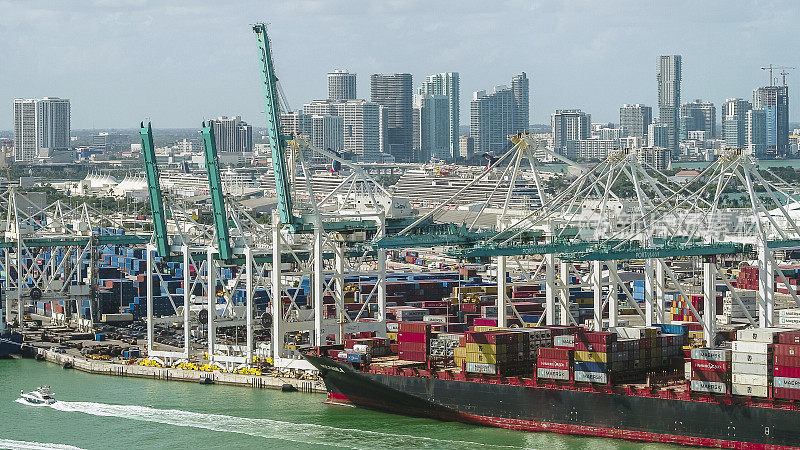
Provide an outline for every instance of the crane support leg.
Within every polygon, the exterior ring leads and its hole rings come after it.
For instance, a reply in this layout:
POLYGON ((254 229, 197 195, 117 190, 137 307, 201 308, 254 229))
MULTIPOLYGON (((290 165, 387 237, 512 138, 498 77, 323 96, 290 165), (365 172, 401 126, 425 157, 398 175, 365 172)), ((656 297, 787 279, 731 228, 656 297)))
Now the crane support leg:
POLYGON ((608 306, 609 324, 610 327, 618 327, 619 305, 619 296, 618 298, 620 280, 617 271, 617 261, 605 261, 608 268, 609 280, 608 306))
POLYGON ((497 313, 497 326, 502 327, 507 327, 506 308, 507 274, 506 256, 497 256, 497 297, 496 303, 497 313))
POLYGON ((771 249, 764 244, 759 244, 758 249, 758 257, 759 277, 758 292, 759 322, 759 327, 769 327, 773 326, 775 281, 775 267, 770 256, 771 249))
POLYGON ((591 276, 593 291, 593 319, 592 323, 594 331, 602 331, 603 305, 603 291, 602 274, 603 262, 598 260, 596 261, 592 261, 591 276))
POLYGON ((312 291, 313 295, 314 319, 314 345, 320 346, 325 344, 323 333, 323 311, 324 285, 325 281, 324 276, 323 253, 322 249, 323 241, 323 230, 318 226, 315 230, 313 249, 313 287, 312 291))
POLYGON ((551 326, 556 324, 555 313, 556 293, 555 270, 555 258, 554 254, 550 253, 545 255, 543 262, 545 265, 546 280, 545 285, 546 302, 545 307, 546 325, 551 326))
POLYGON ((707 258, 703 263, 703 293, 705 298, 704 305, 704 315, 703 320, 706 325, 704 328, 704 336, 707 346, 712 348, 716 347, 716 265, 713 259, 707 258))

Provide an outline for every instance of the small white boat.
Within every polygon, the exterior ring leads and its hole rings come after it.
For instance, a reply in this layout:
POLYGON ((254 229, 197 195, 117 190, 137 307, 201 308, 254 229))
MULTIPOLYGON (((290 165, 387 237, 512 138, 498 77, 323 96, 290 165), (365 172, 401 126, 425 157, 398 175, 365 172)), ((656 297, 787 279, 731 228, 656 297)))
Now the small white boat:
POLYGON ((27 393, 21 391, 20 395, 22 399, 26 402, 30 404, 39 405, 51 405, 56 402, 55 395, 56 394, 52 393, 49 386, 43 386, 31 392, 27 393))

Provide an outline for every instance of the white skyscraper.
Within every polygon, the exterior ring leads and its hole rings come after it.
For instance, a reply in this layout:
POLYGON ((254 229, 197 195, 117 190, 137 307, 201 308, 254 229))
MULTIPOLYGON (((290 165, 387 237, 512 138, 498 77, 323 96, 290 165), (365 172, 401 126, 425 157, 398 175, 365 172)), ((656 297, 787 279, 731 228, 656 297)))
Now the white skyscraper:
POLYGON ((39 157, 49 157, 55 152, 69 150, 71 120, 70 115, 70 103, 68 99, 52 98, 45 98, 41 99, 14 99, 14 127, 15 161, 31 161, 39 157))
POLYGON ((348 100, 356 100, 356 74, 343 70, 336 70, 327 74, 328 88, 328 99, 333 101, 348 100))
POLYGON ((668 127, 668 137, 669 141, 668 148, 672 151, 673 155, 677 155, 679 149, 681 81, 682 77, 682 60, 681 55, 663 55, 659 57, 657 74, 658 94, 659 122, 668 127))

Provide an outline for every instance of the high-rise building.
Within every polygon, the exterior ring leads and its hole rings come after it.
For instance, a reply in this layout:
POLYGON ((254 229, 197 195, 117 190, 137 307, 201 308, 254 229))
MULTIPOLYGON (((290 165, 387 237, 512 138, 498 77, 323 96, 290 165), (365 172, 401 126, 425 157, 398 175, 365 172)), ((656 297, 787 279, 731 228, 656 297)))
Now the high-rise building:
POLYGON ((765 109, 751 109, 746 112, 746 123, 747 149, 750 155, 760 158, 767 156, 768 129, 767 120, 767 113, 765 109))
POLYGON ((512 87, 496 86, 493 93, 489 94, 484 90, 475 92, 470 105, 470 135, 474 140, 474 146, 475 152, 493 152, 500 155, 511 148, 511 143, 508 139, 508 135, 523 131, 528 128, 529 108, 529 82, 524 72, 511 79, 512 87))
POLYGON ((312 115, 299 111, 296 111, 288 113, 281 113, 281 121, 282 133, 287 136, 304 135, 310 138, 312 135, 312 115))
POLYGON ((15 161, 31 161, 39 157, 47 157, 58 151, 65 151, 69 149, 71 120, 70 113, 70 103, 69 99, 51 98, 44 98, 40 99, 14 99, 14 127, 15 161))
POLYGON ((92 142, 90 148, 94 151, 105 153, 108 149, 108 132, 101 132, 96 135, 92 136, 92 142))
POLYGON ((334 103, 337 111, 337 115, 343 119, 343 146, 345 151, 350 151, 359 156, 362 161, 375 161, 380 155, 380 105, 362 100, 350 100, 334 103))
POLYGON ((418 92, 421 95, 443 95, 448 98, 449 106, 449 150, 451 154, 451 158, 458 156, 459 152, 460 96, 459 76, 458 72, 449 72, 427 76, 418 92))
POLYGON ((569 158, 573 159, 594 160, 605 160, 618 144, 618 140, 592 139, 582 139, 578 140, 567 140, 564 153, 569 158))
POLYGON ((474 139, 469 136, 459 136, 459 154, 461 158, 468 160, 472 158, 475 154, 474 149, 474 139))
POLYGON ((642 147, 637 149, 637 155, 641 163, 649 165, 659 170, 663 170, 667 168, 671 159, 671 153, 668 148, 658 147, 642 147))
POLYGON ((743 99, 733 98, 726 100, 723 106, 722 120, 723 134, 723 138, 725 142, 725 146, 731 148, 739 148, 744 149, 747 145, 747 111, 751 110, 752 106, 750 102, 743 99))
POLYGON ((526 130, 530 127, 529 120, 529 80, 524 71, 522 73, 513 77, 511 81, 511 88, 514 98, 514 123, 513 128, 514 132, 521 132, 526 130))
POLYGON ((551 116, 551 125, 554 151, 564 154, 566 150, 567 141, 588 139, 591 135, 591 115, 584 112, 578 109, 568 109, 566 110, 557 110, 551 116))
POLYGON ((766 154, 773 156, 784 156, 788 154, 789 150, 789 117, 788 94, 788 87, 784 85, 782 86, 769 86, 756 89, 753 93, 753 109, 764 109, 766 117, 766 154))
POLYGON ((668 148, 669 142, 670 130, 668 125, 659 123, 651 123, 648 127, 648 146, 653 147, 668 148))
POLYGON ((419 122, 419 152, 418 160, 423 161, 433 159, 449 161, 453 159, 450 147, 451 124, 450 119, 450 101, 448 97, 443 95, 418 95, 415 101, 415 109, 419 122))
POLYGON ((328 88, 328 99, 333 101, 348 100, 354 100, 357 98, 356 93, 356 74, 343 70, 335 70, 327 74, 328 88))
POLYGON ((642 140, 646 140, 648 126, 652 121, 652 108, 641 104, 625 104, 620 107, 620 127, 622 128, 624 135, 631 137, 636 137, 642 140))
POLYGON ((688 132, 693 131, 706 131, 705 135, 709 138, 716 136, 716 109, 713 103, 697 99, 691 102, 685 103, 681 106, 680 119, 680 140, 688 139, 688 132))
POLYGON ((312 144, 317 148, 351 152, 357 155, 363 160, 373 161, 381 151, 381 107, 377 104, 360 99, 343 101, 315 100, 310 103, 303 105, 303 113, 311 117, 310 134, 312 144), (341 128, 341 145, 339 139, 333 136, 341 128))
POLYGON ((252 127, 242 120, 240 116, 234 116, 230 117, 222 116, 210 121, 214 128, 215 141, 218 152, 246 152, 248 153, 253 151, 252 134, 252 127))
POLYGON ((344 121, 342 117, 329 115, 316 115, 311 116, 312 122, 311 141, 313 146, 320 149, 329 150, 340 152, 344 149, 343 135, 344 121))
POLYGON ((682 60, 681 55, 663 55, 659 57, 657 74, 658 92, 659 122, 668 126, 669 148, 674 156, 677 156, 679 149, 680 113, 680 109, 682 66, 682 60))
POLYGON ((371 101, 386 108, 388 129, 386 131, 386 150, 400 162, 412 162, 413 152, 413 100, 412 75, 404 72, 399 74, 372 74, 371 79, 371 101))

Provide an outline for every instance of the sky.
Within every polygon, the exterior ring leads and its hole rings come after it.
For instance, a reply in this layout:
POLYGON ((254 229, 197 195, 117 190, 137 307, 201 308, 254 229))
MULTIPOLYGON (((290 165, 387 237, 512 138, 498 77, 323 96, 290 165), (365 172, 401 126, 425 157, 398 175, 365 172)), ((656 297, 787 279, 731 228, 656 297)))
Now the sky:
POLYGON ((209 0, 0 0, 0 106, 0 129, 12 130, 13 98, 54 96, 71 99, 73 129, 135 128, 141 120, 151 120, 155 128, 199 127, 203 119, 224 115, 240 115, 253 126, 263 126, 265 121, 255 40, 250 24, 268 22, 277 74, 292 109, 327 95, 326 72, 342 68, 358 74, 358 97, 369 98, 369 74, 411 72, 416 89, 427 74, 454 71, 461 73, 461 124, 469 124, 469 103, 475 91, 509 83, 512 76, 524 71, 530 79, 531 123, 549 123, 551 113, 558 108, 580 108, 590 113, 594 122, 617 122, 621 103, 645 103, 657 112, 656 63, 659 54, 681 54, 683 58, 682 102, 698 98, 716 103, 719 117, 722 101, 732 97, 751 98, 753 88, 768 84, 768 75, 759 68, 771 64, 799 67, 789 74, 791 122, 800 120, 800 44, 797 34, 800 12, 795 1, 639 0, 502 1, 362 0, 335 1, 303 0, 213 1, 209 0))

